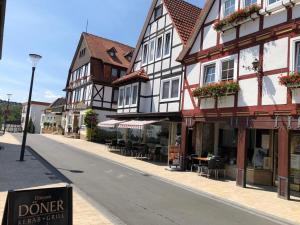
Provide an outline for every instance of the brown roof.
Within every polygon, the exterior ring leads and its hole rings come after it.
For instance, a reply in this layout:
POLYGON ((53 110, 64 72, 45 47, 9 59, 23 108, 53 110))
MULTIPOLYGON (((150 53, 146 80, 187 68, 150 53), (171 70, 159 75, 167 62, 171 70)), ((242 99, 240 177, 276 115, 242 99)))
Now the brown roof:
POLYGON ((128 68, 130 64, 130 63, 125 57, 127 53, 134 50, 134 48, 124 44, 111 40, 91 34, 83 32, 85 33, 82 34, 86 42, 89 50, 92 57, 102 60, 105 63, 111 64, 122 67, 128 68), (110 56, 108 52, 110 50, 114 48, 116 51, 116 56, 114 57, 110 56))
MULTIPOLYGON (((50 106, 51 103, 36 101, 31 101, 31 105, 39 105, 46 106, 50 106)), ((28 102, 24 102, 26 103, 22 103, 23 106, 27 105, 28 102)))
POLYGON ((140 69, 142 70, 139 70, 124 76, 114 81, 113 84, 118 86, 130 83, 134 81, 140 81, 138 80, 147 81, 149 80, 149 76, 148 78, 147 74, 144 69, 140 69))
POLYGON ((186 54, 189 52, 193 45, 195 41, 204 22, 205 22, 205 18, 206 18, 212 6, 213 6, 214 0, 207 0, 205 3, 204 7, 201 12, 200 16, 199 16, 195 26, 194 32, 191 35, 186 45, 180 54, 177 60, 180 61, 182 61, 186 54))
POLYGON ((201 12, 201 9, 183 0, 163 0, 163 1, 170 16, 176 29, 179 34, 181 39, 183 42, 183 44, 186 44, 189 38, 192 33, 198 18, 201 12))

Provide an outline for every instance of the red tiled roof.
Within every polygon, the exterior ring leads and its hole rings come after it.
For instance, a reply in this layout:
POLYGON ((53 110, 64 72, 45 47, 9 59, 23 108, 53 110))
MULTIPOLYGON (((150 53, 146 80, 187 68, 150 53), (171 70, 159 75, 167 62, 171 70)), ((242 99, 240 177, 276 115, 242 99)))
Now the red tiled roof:
POLYGON ((92 57, 99 59, 100 59, 105 63, 107 63, 122 67, 128 68, 130 64, 130 63, 125 57, 127 53, 134 50, 134 48, 124 44, 111 40, 87 33, 84 32, 83 35, 85 39, 92 57), (110 56, 108 52, 108 51, 113 48, 116 50, 116 56, 114 57, 110 56))
POLYGON ((132 82, 135 81, 141 80, 144 81, 148 81, 149 79, 149 78, 146 73, 144 69, 142 69, 137 71, 136 71, 122 77, 114 81, 113 84, 119 86, 123 84, 127 84, 132 82))
POLYGON ((186 44, 193 31, 199 16, 201 12, 201 9, 183 0, 163 0, 169 14, 174 24, 174 25, 178 32, 183 43, 186 44))

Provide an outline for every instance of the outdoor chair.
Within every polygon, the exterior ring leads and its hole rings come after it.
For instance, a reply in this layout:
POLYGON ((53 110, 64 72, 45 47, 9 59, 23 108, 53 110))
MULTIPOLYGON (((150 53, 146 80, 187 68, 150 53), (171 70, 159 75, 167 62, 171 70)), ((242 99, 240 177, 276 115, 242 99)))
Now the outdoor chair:
POLYGON ((216 160, 215 158, 211 158, 208 162, 207 166, 200 166, 200 175, 204 175, 203 174, 207 176, 209 178, 212 173, 214 173, 215 177, 216 177, 217 174, 216 173, 217 170, 216 165, 216 160))
POLYGON ((190 163, 190 165, 191 171, 192 173, 194 168, 198 168, 199 166, 199 160, 194 159, 193 157, 198 157, 198 155, 196 154, 190 154, 192 155, 188 156, 188 159, 190 163))
POLYGON ((216 168, 217 178, 219 178, 219 171, 223 172, 223 176, 225 179, 225 162, 224 158, 216 158, 216 168))
POLYGON ((117 141, 118 140, 114 139, 111 141, 111 144, 109 144, 109 148, 110 150, 115 149, 116 149, 117 145, 117 141))

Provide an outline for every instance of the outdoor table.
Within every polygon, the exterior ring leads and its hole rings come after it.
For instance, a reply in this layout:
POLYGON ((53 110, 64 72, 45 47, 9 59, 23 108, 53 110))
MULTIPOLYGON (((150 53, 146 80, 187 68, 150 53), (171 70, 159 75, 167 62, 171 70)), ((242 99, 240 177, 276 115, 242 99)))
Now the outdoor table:
POLYGON ((198 160, 199 160, 198 173, 202 172, 201 171, 200 167, 204 165, 200 163, 202 162, 200 161, 204 162, 205 166, 208 164, 209 158, 207 157, 192 157, 193 159, 198 160))

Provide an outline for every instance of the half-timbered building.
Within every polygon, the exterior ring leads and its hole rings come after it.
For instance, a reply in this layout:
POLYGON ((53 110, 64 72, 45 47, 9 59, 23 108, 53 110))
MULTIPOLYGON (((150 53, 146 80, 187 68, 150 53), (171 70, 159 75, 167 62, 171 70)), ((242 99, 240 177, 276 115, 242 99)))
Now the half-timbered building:
POLYGON ((70 67, 65 90, 66 92, 66 131, 77 131, 83 124, 85 111, 88 109, 93 109, 98 115, 98 120, 101 121, 105 120, 106 116, 115 113, 117 109, 118 88, 115 88, 112 82, 122 76, 125 75, 130 63, 132 56, 133 48, 124 44, 87 33, 82 33, 81 37, 70 67))
MULTIPOLYGON (((168 146, 175 144, 175 135, 180 135, 181 129, 181 88, 183 83, 184 71, 184 67, 176 60, 182 50, 193 30, 194 26, 201 11, 201 9, 182 0, 153 0, 138 41, 127 75, 116 80, 112 83, 119 86, 118 108, 117 113, 113 118, 131 120, 150 120, 161 128, 156 129, 160 134, 164 134, 166 141, 159 144, 166 148, 165 152, 168 152, 168 146)), ((126 127, 131 127, 129 122, 126 127)), ((160 136, 161 140, 164 139, 160 136)))
POLYGON ((247 183, 278 186, 278 196, 289 199, 290 191, 300 191, 300 120, 299 113, 300 93, 298 75, 300 59, 300 5, 297 0, 208 0, 205 5, 197 22, 195 30, 186 47, 180 54, 178 60, 184 63, 186 74, 183 85, 182 111, 183 115, 182 132, 182 146, 186 154, 192 154, 191 149, 199 155, 206 154, 221 155, 226 161, 226 174, 236 179, 238 185, 245 187, 247 183))

